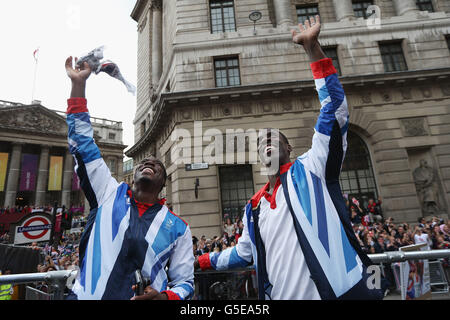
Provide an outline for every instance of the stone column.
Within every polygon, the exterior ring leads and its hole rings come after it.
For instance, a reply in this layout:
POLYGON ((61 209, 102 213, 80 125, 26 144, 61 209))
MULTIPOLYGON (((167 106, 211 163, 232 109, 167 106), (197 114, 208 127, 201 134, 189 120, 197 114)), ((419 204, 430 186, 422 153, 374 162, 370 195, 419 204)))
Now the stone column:
POLYGON ((419 12, 419 10, 416 4, 416 0, 394 0, 394 5, 398 16, 402 16, 406 14, 413 14, 419 12))
POLYGON ((9 170, 7 180, 6 190, 5 197, 5 207, 11 207, 9 208, 15 207, 15 203, 17 194, 19 181, 22 149, 22 144, 18 143, 13 143, 12 153, 9 166, 9 170))
POLYGON ((274 6, 277 24, 277 25, 282 26, 288 26, 293 24, 292 17, 292 11, 291 0, 276 0, 278 1, 274 1, 274 6))
POLYGON ((65 206, 67 208, 69 208, 71 204, 70 198, 72 186, 73 166, 73 158, 72 154, 68 151, 67 151, 65 156, 64 163, 63 184, 61 200, 61 204, 65 206))
POLYGON ((42 146, 41 151, 39 163, 39 169, 37 179, 36 195, 36 199, 35 203, 37 207, 45 206, 45 197, 47 189, 47 185, 49 165, 49 156, 50 146, 42 146))
POLYGON ((337 21, 350 20, 354 19, 355 17, 353 8, 351 0, 333 0, 333 3, 335 10, 337 21))
POLYGON ((152 38, 152 84, 155 91, 157 89, 162 72, 162 28, 162 0, 152 0, 151 8, 153 13, 152 38))
POLYGON ((117 169, 117 175, 118 179, 117 179, 119 183, 123 181, 124 181, 123 168, 123 163, 124 165, 123 158, 124 157, 117 157, 118 166, 117 169))

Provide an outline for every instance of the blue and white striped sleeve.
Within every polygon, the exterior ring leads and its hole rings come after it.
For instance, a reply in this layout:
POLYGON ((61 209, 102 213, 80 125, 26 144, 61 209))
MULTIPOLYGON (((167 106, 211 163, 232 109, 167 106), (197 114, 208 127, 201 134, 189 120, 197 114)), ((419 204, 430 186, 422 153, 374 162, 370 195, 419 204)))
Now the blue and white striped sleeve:
POLYGON ((238 240, 237 245, 220 252, 213 252, 205 254, 199 257, 199 263, 202 270, 214 269, 215 270, 225 270, 245 267, 251 264, 253 257, 252 246, 247 224, 244 222, 244 228, 242 236, 238 240))
POLYGON ((69 149, 75 160, 75 169, 80 180, 80 184, 90 204, 91 209, 101 206, 104 200, 117 189, 118 185, 117 181, 112 177, 109 169, 101 156, 100 151, 93 138, 93 131, 87 107, 87 100, 83 98, 72 98, 68 100, 67 120, 68 128, 68 137, 69 149))
POLYGON ((347 146, 347 134, 349 122, 349 114, 347 100, 342 86, 339 81, 337 72, 333 64, 331 59, 327 58, 311 64, 316 87, 321 105, 320 115, 316 124, 311 149, 299 158, 310 170, 318 176, 328 180, 338 178, 340 173, 347 146))
POLYGON ((192 299, 194 292, 194 260, 191 231, 188 225, 186 228, 184 235, 177 239, 173 252, 170 258, 170 264, 168 274, 170 281, 169 286, 171 289, 164 291, 168 296, 169 300, 185 300, 192 299))

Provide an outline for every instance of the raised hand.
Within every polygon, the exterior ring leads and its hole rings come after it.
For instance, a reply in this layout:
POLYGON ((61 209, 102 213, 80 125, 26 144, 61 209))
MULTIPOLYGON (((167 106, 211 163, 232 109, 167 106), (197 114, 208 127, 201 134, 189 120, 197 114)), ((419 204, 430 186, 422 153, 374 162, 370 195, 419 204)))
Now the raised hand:
POLYGON ((65 66, 68 77, 74 82, 81 84, 85 83, 86 81, 89 77, 92 71, 88 63, 84 62, 80 68, 77 64, 78 58, 75 58, 75 68, 73 65, 73 60, 72 56, 66 59, 65 66))
POLYGON ((82 66, 80 67, 76 65, 78 58, 75 58, 75 69, 73 63, 73 57, 68 57, 65 63, 65 67, 68 77, 72 80, 72 85, 71 98, 75 98, 79 97, 81 98, 85 98, 85 93, 86 81, 89 77, 92 71, 90 67, 87 62, 84 62, 82 66))
POLYGON ((320 34, 321 28, 320 16, 317 14, 315 18, 311 17, 310 19, 305 21, 305 24, 299 24, 300 34, 295 30, 291 30, 292 38, 294 43, 302 45, 312 61, 317 61, 326 57, 320 47, 318 39, 320 34))
POLYGON ((321 29, 320 16, 317 14, 315 18, 311 17, 310 19, 305 21, 305 25, 299 24, 300 33, 297 33, 295 29, 291 31, 293 37, 293 41, 298 44, 305 45, 311 44, 318 41, 318 39, 321 29))

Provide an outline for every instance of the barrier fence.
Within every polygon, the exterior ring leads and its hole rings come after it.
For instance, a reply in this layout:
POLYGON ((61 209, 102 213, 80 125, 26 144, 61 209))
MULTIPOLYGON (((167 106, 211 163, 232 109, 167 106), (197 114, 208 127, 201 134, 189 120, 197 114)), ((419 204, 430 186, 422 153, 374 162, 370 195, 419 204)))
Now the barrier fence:
MULTIPOLYGON (((195 293, 198 300, 247 300, 256 299, 257 293, 255 286, 256 282, 256 273, 252 267, 227 271, 207 271, 195 273, 196 283, 195 293)), ((449 293, 449 280, 441 263, 441 259, 450 258, 450 249, 443 250, 423 251, 403 252, 399 251, 368 255, 374 265, 381 264, 391 264, 398 288, 399 276, 395 266, 396 263, 412 260, 429 260, 430 268, 430 283, 433 293, 449 293)), ((27 285, 26 294, 26 300, 63 300, 68 286, 70 287, 77 274, 77 270, 68 270, 66 271, 55 271, 44 273, 37 273, 8 275, 0 276, 0 285, 5 284, 19 285, 45 282, 48 286, 48 292, 44 292, 27 285)))

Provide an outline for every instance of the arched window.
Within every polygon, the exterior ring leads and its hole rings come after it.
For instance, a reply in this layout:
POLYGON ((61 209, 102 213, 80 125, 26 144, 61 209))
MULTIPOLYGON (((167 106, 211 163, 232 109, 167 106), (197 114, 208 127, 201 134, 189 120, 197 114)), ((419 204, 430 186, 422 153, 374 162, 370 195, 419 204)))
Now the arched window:
POLYGON ((343 193, 348 195, 349 199, 352 197, 356 197, 361 202, 366 204, 369 198, 377 199, 378 195, 370 155, 367 147, 364 141, 357 135, 349 130, 347 138, 348 143, 347 152, 340 177, 340 184, 343 193))

